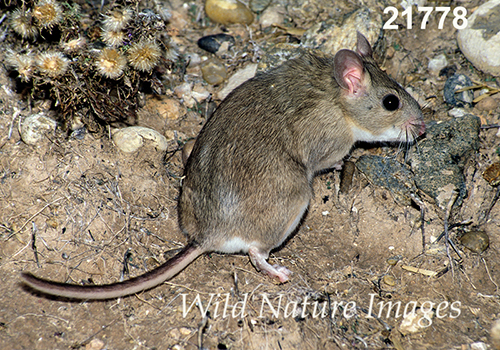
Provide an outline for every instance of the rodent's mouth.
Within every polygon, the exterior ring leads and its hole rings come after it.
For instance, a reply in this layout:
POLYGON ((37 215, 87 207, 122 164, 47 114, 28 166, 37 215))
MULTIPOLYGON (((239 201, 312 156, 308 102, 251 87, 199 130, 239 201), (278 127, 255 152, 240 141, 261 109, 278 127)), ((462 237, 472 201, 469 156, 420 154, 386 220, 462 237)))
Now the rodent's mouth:
POLYGON ((425 133, 426 129, 426 127, 424 121, 420 118, 411 118, 409 119, 403 123, 402 128, 403 138, 410 142, 414 140, 425 133))

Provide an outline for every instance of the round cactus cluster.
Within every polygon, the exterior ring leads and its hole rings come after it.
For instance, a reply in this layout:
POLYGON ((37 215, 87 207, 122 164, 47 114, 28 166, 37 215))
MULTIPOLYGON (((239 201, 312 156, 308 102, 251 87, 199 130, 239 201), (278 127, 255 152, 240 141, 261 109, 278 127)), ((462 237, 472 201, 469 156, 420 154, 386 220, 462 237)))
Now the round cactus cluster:
POLYGON ((5 42, 7 49, 3 57, 5 66, 13 72, 19 90, 28 91, 31 100, 52 98, 63 129, 70 130, 76 125, 82 124, 91 132, 102 132, 104 125, 112 123, 134 123, 137 107, 137 94, 146 89, 158 93, 162 90, 161 77, 175 66, 178 55, 166 31, 168 15, 163 9, 157 12, 141 7, 139 2, 131 3, 114 2, 102 10, 94 8, 89 2, 59 2, 55 0, 29 0, 12 7, 8 15, 7 30, 12 33, 5 42))

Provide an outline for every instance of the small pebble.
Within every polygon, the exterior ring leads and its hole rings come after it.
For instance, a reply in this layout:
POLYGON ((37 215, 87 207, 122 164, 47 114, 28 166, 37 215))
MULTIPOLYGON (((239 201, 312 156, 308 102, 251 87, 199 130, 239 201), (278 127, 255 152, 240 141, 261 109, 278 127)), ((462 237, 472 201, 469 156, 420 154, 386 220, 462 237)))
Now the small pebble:
POLYGON ((209 84, 214 85, 218 85, 222 83, 226 79, 227 75, 226 69, 224 64, 218 60, 212 58, 202 62, 201 67, 202 75, 204 80, 209 84))
POLYGON ((496 186, 500 184, 500 163, 498 162, 491 164, 483 173, 483 178, 492 186, 496 186))
POLYGON ((486 97, 477 103, 475 106, 479 110, 487 112, 495 110, 499 105, 498 101, 495 99, 491 97, 486 97))
POLYGON ((489 245, 489 237, 484 231, 474 230, 466 233, 461 237, 459 239, 460 243, 465 247, 475 253, 481 253, 487 249, 489 245))
POLYGON ((391 257, 386 260, 386 263, 392 266, 395 266, 401 259, 401 257, 399 256, 394 256, 396 257, 391 257))
POLYGON ((197 84, 193 87, 192 92, 192 97, 199 103, 200 103, 210 97, 210 92, 204 87, 200 84, 197 84))
POLYGON ((186 56, 189 61, 189 63, 188 67, 194 67, 201 64, 202 61, 200 55, 199 55, 196 53, 188 53, 186 56))
POLYGON ((234 45, 235 41, 234 37, 230 35, 222 33, 217 34, 205 36, 201 38, 197 41, 197 45, 202 49, 211 53, 217 53, 223 43, 227 43, 231 46, 234 45))
POLYGON ((90 342, 85 345, 85 350, 99 350, 103 349, 105 345, 103 341, 99 339, 92 339, 90 342))
POLYGON ((418 333, 424 330, 431 324, 434 313, 433 311, 426 310, 426 313, 423 312, 421 308, 415 311, 417 312, 412 312, 406 315, 402 321, 399 327, 399 331, 404 335, 418 333))
POLYGON ((444 88, 444 100, 449 104, 453 106, 458 107, 471 106, 474 96, 472 90, 466 90, 459 93, 454 92, 463 88, 468 87, 473 85, 471 79, 465 75, 461 74, 456 74, 451 77, 447 79, 444 88))
POLYGON ((57 125, 56 121, 46 116, 42 113, 41 113, 28 116, 28 117, 23 120, 20 130, 21 138, 24 142, 28 144, 33 145, 41 141, 45 138, 47 133, 55 131, 57 125))
POLYGON ((144 145, 144 141, 147 140, 153 143, 154 147, 159 151, 165 151, 168 145, 166 137, 154 130, 149 128, 137 126, 133 126, 118 130, 113 133, 112 138, 117 148, 126 153, 131 153, 136 151, 144 145))
POLYGON ((283 23, 285 19, 284 13, 286 13, 286 10, 280 5, 273 5, 265 10, 261 15, 259 19, 259 22, 263 28, 268 27, 274 25, 279 25, 283 23))
POLYGON ((252 11, 242 3, 237 0, 206 0, 205 5, 205 11, 208 17, 215 22, 227 25, 232 24, 245 24, 249 25, 253 22, 254 18, 252 11))
POLYGON ((71 137, 79 140, 83 140, 85 138, 86 132, 87 131, 85 127, 81 127, 76 129, 71 133, 71 137))
POLYGON ((181 327, 179 330, 182 335, 185 336, 189 335, 193 332, 191 330, 185 327, 181 327))
POLYGON ((440 72, 442 69, 448 65, 448 62, 446 57, 444 54, 440 54, 429 61, 428 65, 428 69, 435 74, 440 72))
POLYGON ((187 107, 190 108, 194 106, 196 102, 193 98, 192 96, 192 92, 193 84, 188 82, 181 83, 183 84, 178 85, 174 88, 174 92, 177 97, 181 99, 183 104, 187 107))
POLYGON ((470 349, 473 350, 487 350, 490 348, 483 342, 476 342, 471 344, 470 345, 470 349))
POLYGON ((394 277, 390 275, 384 275, 383 277, 383 281, 386 285, 390 286, 394 286, 396 285, 396 281, 394 277))
POLYGON ((469 114, 464 108, 460 108, 456 107, 448 111, 448 113, 451 117, 456 118, 460 118, 465 116, 465 115, 469 114))

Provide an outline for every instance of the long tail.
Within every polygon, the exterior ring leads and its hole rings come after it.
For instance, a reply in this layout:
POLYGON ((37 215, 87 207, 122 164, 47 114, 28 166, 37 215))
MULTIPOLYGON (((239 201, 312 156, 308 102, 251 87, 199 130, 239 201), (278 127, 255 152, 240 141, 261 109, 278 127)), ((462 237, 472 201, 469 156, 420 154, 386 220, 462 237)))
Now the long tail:
POLYGON ((30 273, 22 273, 21 277, 26 285, 35 290, 46 294, 74 299, 93 300, 111 299, 133 294, 152 288, 173 277, 204 252, 194 244, 190 243, 180 252, 162 265, 153 270, 134 278, 121 282, 104 285, 89 285, 83 286, 56 282, 43 279, 36 277, 30 273))

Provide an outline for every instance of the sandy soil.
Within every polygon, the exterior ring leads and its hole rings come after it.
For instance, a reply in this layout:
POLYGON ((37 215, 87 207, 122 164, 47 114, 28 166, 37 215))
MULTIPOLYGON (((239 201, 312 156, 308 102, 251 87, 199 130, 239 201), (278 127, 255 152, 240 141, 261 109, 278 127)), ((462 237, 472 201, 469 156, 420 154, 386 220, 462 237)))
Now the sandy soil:
MULTIPOLYGON (((207 349, 467 349, 472 343, 481 342, 493 346, 490 331, 493 322, 500 318, 500 233, 500 211, 496 203, 485 223, 479 220, 490 206, 496 190, 483 179, 482 173, 489 164, 498 161, 499 139, 496 128, 481 130, 481 148, 465 168, 469 194, 462 207, 451 214, 450 223, 472 222, 461 229, 479 228, 489 235, 491 246, 480 256, 459 246, 461 258, 452 252, 453 270, 442 243, 430 246, 429 241, 444 230, 444 213, 431 202, 426 202, 425 227, 427 249, 423 252, 419 208, 398 206, 387 190, 373 186, 357 171, 348 194, 338 193, 339 175, 337 171, 326 173, 315 180, 315 196, 306 219, 295 236, 271 256, 270 261, 286 266, 295 273, 287 284, 277 285, 255 270, 246 256, 204 255, 169 282, 138 295, 102 302, 76 302, 37 295, 19 285, 20 271, 30 271, 46 278, 73 283, 109 283, 118 280, 126 267, 124 278, 138 275, 159 265, 186 243, 177 226, 176 200, 181 182, 182 166, 176 141, 171 142, 166 156, 147 145, 134 155, 127 155, 117 149, 109 138, 87 134, 83 140, 54 135, 34 147, 21 142, 14 113, 20 109, 22 118, 44 106, 36 101, 30 106, 22 96, 14 93, 13 81, 2 67, 0 74, 0 261, 0 349, 197 349, 200 344, 207 349), (421 308, 419 331, 406 333, 401 327, 405 312, 415 305, 421 308), (448 269, 440 277, 432 277, 406 270, 405 265, 438 272, 448 269), (397 265, 389 265, 387 259, 399 258, 397 265), (210 310, 204 318, 201 308, 210 310), (394 307, 388 315, 390 301, 394 307)), ((411 84, 426 103, 426 122, 446 120, 448 108, 441 97, 445 79, 427 71, 427 60, 443 52, 458 69, 480 83, 490 78, 470 66, 457 48, 455 31, 450 28, 441 31, 435 29, 385 32, 385 48, 400 46, 390 57, 378 57, 379 64, 404 85, 411 84)), ((164 133, 173 129, 188 138, 195 137, 205 119, 182 106, 177 117, 165 118, 166 101, 179 98, 172 95, 148 97, 136 123, 164 133)), ((180 33, 178 40, 191 50, 203 54, 196 46, 196 37, 218 29, 212 24, 208 29, 197 28, 180 33)), ((481 117, 484 124, 499 124, 499 107, 487 112, 476 108, 471 111, 481 117)), ((374 147, 354 150, 353 160, 365 153, 394 155, 395 149, 374 147)), ((229 32, 246 32, 244 27, 228 27, 229 32)), ((457 229, 453 229, 450 237, 456 242, 457 229)), ((207 86, 214 93, 222 87, 207 86)))

